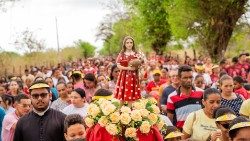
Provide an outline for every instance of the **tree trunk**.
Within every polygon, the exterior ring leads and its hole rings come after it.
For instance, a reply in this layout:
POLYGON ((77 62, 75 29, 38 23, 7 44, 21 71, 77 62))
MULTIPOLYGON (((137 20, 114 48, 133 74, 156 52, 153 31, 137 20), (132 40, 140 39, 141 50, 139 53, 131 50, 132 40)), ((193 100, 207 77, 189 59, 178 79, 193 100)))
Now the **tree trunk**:
POLYGON ((218 26, 211 31, 210 35, 214 36, 210 38, 209 39, 209 35, 208 37, 205 44, 208 52, 210 56, 213 60, 217 62, 218 61, 222 60, 224 56, 226 50, 230 39, 233 31, 233 29, 235 26, 236 21, 234 24, 234 25, 227 26, 230 24, 221 25, 223 26, 218 26))
POLYGON ((224 12, 221 12, 220 15, 212 16, 208 24, 204 38, 200 38, 200 41, 203 42, 202 44, 207 50, 211 58, 216 62, 223 59, 226 50, 228 46, 229 41, 232 35, 234 29, 238 20, 245 12, 245 6, 247 2, 247 0, 238 0, 227 6, 227 7, 224 12))

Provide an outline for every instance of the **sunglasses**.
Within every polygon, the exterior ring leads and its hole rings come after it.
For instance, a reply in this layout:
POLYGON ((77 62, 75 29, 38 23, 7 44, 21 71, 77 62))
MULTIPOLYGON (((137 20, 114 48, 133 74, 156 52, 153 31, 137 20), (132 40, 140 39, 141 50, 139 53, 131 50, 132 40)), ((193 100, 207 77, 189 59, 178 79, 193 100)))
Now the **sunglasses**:
POLYGON ((229 123, 225 123, 227 124, 221 124, 225 129, 229 129, 229 123))
POLYGON ((47 97, 48 93, 42 93, 40 94, 33 94, 30 96, 34 99, 38 99, 40 97, 43 99, 47 97))

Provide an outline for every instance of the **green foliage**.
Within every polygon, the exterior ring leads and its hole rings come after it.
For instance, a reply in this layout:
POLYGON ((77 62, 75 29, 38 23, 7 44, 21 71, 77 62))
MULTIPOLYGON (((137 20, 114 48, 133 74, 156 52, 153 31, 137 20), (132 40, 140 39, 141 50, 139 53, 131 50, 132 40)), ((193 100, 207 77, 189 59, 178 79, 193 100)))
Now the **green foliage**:
POLYGON ((191 0, 187 1, 179 0, 170 0, 165 2, 165 8, 167 12, 168 10, 169 16, 169 21, 172 32, 176 39, 182 38, 185 39, 190 36, 194 36, 198 37, 198 42, 209 54, 213 59, 217 60, 222 58, 228 46, 228 43, 232 35, 233 31, 236 26, 236 24, 240 17, 246 12, 247 0, 243 0, 239 1, 235 0, 191 0))
POLYGON ((165 4, 163 0, 142 0, 144 1, 138 0, 132 0, 134 1, 129 0, 125 0, 125 3, 132 6, 138 13, 137 17, 141 19, 142 21, 142 26, 144 26, 144 30, 140 31, 143 32, 146 40, 150 41, 150 45, 158 54, 162 54, 162 53, 166 47, 167 44, 171 37, 171 33, 169 24, 167 18, 168 18, 168 14, 165 10, 164 5, 165 4))
POLYGON ((81 51, 84 57, 84 58, 93 57, 94 56, 96 47, 95 47, 89 43, 87 42, 81 41, 83 40, 77 40, 79 41, 75 42, 76 47, 80 48, 82 51, 81 51))
POLYGON ((249 49, 250 43, 250 26, 248 25, 245 25, 241 26, 235 30, 229 43, 229 47, 226 53, 227 56, 230 57, 236 56, 243 52, 250 52, 250 47, 249 49))
POLYGON ((171 28, 172 34, 173 34, 175 38, 179 39, 181 38, 185 39, 191 35, 194 34, 194 29, 193 31, 192 27, 195 21, 200 23, 199 14, 197 11, 199 11, 199 7, 197 1, 198 0, 190 0, 186 1, 180 0, 170 0, 164 2, 164 6, 166 10, 169 14, 168 20, 171 28))
POLYGON ((121 49, 121 43, 123 38, 127 35, 129 35, 133 37, 138 48, 136 48, 145 52, 149 52, 153 49, 158 53, 162 53, 166 47, 167 44, 171 36, 170 27, 167 20, 168 15, 165 10, 164 6, 164 2, 161 0, 147 0, 143 1, 135 0, 124 0, 126 5, 131 8, 130 17, 126 19, 122 19, 113 24, 112 28, 114 35, 110 39, 106 40, 104 44, 104 48, 100 50, 100 53, 104 55, 108 55, 112 49, 112 54, 115 53, 117 54, 121 49))

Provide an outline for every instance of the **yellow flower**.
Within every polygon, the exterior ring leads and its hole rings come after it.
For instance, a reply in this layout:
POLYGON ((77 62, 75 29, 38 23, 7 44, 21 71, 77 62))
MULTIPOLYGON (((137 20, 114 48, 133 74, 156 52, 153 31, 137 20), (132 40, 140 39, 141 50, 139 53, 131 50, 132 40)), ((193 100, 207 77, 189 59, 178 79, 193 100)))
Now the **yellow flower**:
POLYGON ((95 104, 91 103, 88 107, 87 111, 88 115, 91 115, 94 119, 100 112, 100 108, 95 104))
POLYGON ((141 112, 142 117, 147 117, 148 116, 150 112, 146 109, 140 109, 140 114, 141 112))
POLYGON ((127 113, 122 113, 120 116, 121 123, 125 125, 129 124, 131 120, 131 118, 129 114, 127 113))
POLYGON ((164 125, 165 124, 163 120, 161 119, 159 123, 157 123, 157 126, 160 131, 163 127, 164 125))
POLYGON ((140 109, 144 109, 145 108, 145 104, 142 102, 134 102, 132 105, 133 109, 140 110, 140 109))
POLYGON ((102 116, 98 121, 98 122, 102 128, 103 127, 106 126, 108 122, 108 120, 106 116, 102 116))
POLYGON ((136 135, 136 129, 131 127, 132 128, 127 128, 125 131, 125 137, 136 138, 137 133, 136 135))
POLYGON ((116 109, 116 107, 114 105, 110 103, 111 104, 104 106, 106 107, 101 107, 102 109, 102 111, 104 115, 108 115, 115 111, 116 109))
POLYGON ((144 103, 145 106, 149 100, 147 99, 141 99, 140 102, 144 103))
POLYGON ((117 112, 115 112, 110 115, 110 119, 112 122, 113 123, 118 123, 120 120, 120 114, 117 112))
POLYGON ((140 111, 141 110, 133 110, 131 113, 131 118, 135 121, 142 121, 142 117, 140 111))
POLYGON ((160 114, 160 110, 158 106, 154 105, 150 106, 152 107, 154 113, 156 114, 160 114))
POLYGON ((130 113, 131 111, 131 109, 130 108, 126 106, 122 106, 120 110, 122 113, 130 113))
POLYGON ((92 127, 94 124, 94 120, 88 117, 86 117, 85 120, 85 122, 88 127, 92 127))
POLYGON ((154 123, 155 125, 158 120, 158 116, 156 114, 152 113, 150 113, 148 117, 149 120, 152 125, 153 125, 154 123))
POLYGON ((147 121, 143 121, 140 127, 140 130, 141 132, 147 134, 145 133, 149 133, 151 126, 149 122, 147 121))
POLYGON ((118 127, 114 124, 109 124, 104 128, 112 135, 117 135, 119 132, 118 127))
POLYGON ((102 100, 102 102, 100 104, 100 108, 103 109, 112 104, 111 101, 106 100, 102 100))

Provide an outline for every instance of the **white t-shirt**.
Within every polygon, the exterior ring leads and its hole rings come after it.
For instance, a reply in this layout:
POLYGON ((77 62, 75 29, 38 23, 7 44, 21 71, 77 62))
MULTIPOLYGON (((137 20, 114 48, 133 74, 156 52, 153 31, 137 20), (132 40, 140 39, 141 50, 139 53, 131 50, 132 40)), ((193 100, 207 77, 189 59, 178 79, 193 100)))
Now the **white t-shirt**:
POLYGON ((208 138, 210 134, 218 129, 215 122, 215 119, 212 119, 205 115, 204 111, 205 110, 201 109, 200 110, 190 113, 187 118, 185 122, 183 127, 183 131, 190 135, 191 135, 191 139, 199 141, 204 141, 208 138))
POLYGON ((86 102, 83 107, 79 108, 76 107, 72 104, 71 104, 63 109, 62 112, 67 115, 74 114, 78 114, 82 116, 82 117, 86 117, 87 115, 87 111, 88 105, 86 102))

